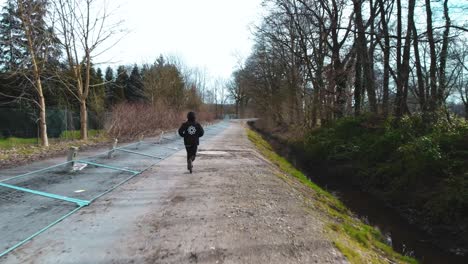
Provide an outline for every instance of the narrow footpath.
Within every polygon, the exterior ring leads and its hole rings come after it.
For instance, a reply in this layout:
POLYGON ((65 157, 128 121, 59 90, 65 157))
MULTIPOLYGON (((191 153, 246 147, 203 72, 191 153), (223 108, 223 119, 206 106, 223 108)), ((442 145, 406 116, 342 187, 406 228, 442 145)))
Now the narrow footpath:
POLYGON ((342 255, 325 236, 325 227, 318 214, 306 204, 303 194, 277 176, 278 169, 262 157, 248 139, 242 121, 232 121, 227 129, 206 141, 202 137, 198 155, 194 165, 194 174, 189 174, 186 169, 185 150, 180 151, 166 159, 124 185, 111 192, 0 260, 1 263, 279 263, 347 263, 342 255))

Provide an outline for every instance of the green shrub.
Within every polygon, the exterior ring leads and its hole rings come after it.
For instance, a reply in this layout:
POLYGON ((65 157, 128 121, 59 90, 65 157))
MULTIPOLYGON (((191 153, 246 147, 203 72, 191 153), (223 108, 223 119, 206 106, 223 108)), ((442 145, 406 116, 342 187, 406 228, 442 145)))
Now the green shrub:
POLYGON ((303 147, 307 158, 312 161, 332 161, 345 165, 354 167, 358 173, 352 176, 360 183, 361 187, 378 195, 392 203, 404 203, 415 208, 422 215, 428 217, 431 221, 447 223, 452 225, 457 222, 467 221, 468 203, 468 123, 461 119, 453 119, 449 121, 443 119, 429 126, 420 115, 407 116, 398 120, 394 118, 383 119, 370 115, 358 117, 346 117, 324 127, 311 131, 305 135, 303 147))
POLYGON ((440 183, 440 192, 435 193, 433 198, 427 201, 424 207, 429 213, 432 220, 436 223, 449 223, 454 221, 458 222, 467 221, 463 219, 463 212, 467 213, 468 205, 468 173, 457 176, 451 176, 440 183))

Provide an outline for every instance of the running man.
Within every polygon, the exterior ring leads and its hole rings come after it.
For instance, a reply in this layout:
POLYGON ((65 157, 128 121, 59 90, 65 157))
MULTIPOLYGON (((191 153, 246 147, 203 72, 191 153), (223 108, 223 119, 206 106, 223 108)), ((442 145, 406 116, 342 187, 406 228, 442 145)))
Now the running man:
POLYGON ((196 117, 194 112, 189 112, 187 115, 187 121, 181 125, 178 131, 179 135, 184 138, 184 144, 186 148, 187 154, 187 167, 191 174, 192 173, 193 163, 195 159, 199 142, 199 138, 204 135, 204 131, 201 125, 196 121, 196 117))

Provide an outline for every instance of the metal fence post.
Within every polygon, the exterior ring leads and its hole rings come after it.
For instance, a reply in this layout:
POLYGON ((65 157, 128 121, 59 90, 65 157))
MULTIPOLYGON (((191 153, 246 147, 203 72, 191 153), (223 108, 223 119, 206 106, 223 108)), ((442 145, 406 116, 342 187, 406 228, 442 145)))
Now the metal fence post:
POLYGON ((67 170, 69 171, 73 171, 74 166, 77 158, 78 147, 73 147, 73 146, 69 148, 67 159, 67 170))
POLYGON ((158 144, 160 144, 163 138, 164 132, 165 131, 162 131, 159 137, 159 139, 157 143, 158 144))
POLYGON ((114 139, 114 141, 110 148, 110 151, 108 153, 108 157, 109 159, 113 158, 116 147, 117 149, 118 139, 114 139))
POLYGON ((144 138, 144 134, 142 134, 139 136, 139 140, 137 144, 136 145, 136 149, 138 149, 143 141, 144 138))

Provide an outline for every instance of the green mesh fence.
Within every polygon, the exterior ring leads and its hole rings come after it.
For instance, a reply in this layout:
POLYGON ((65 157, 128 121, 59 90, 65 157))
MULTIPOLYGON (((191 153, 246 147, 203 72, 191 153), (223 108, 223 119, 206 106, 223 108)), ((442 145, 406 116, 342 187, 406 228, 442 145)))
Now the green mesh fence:
MULTIPOLYGON (((0 138, 11 137, 30 138, 34 138, 38 136, 38 113, 27 109, 0 108, 0 138)), ((80 116, 78 112, 63 109, 49 108, 46 112, 48 136, 52 138, 58 138, 62 135, 64 131, 74 131, 80 129, 80 116)), ((88 126, 90 130, 101 129, 103 126, 103 122, 99 116, 92 112, 88 112, 88 126)))
MULTIPOLYGON (((79 157, 75 160, 38 169, 37 166, 21 168, 25 172, 12 175, 11 171, 0 176, 0 217, 2 224, 0 231, 0 258, 24 244, 85 206, 133 178, 160 161, 180 150, 184 149, 183 141, 173 132, 159 137, 118 147, 89 157, 79 157), (35 170, 29 171, 30 167, 35 170)), ((228 126, 228 122, 224 121, 206 128, 204 140, 219 133, 228 126)))

